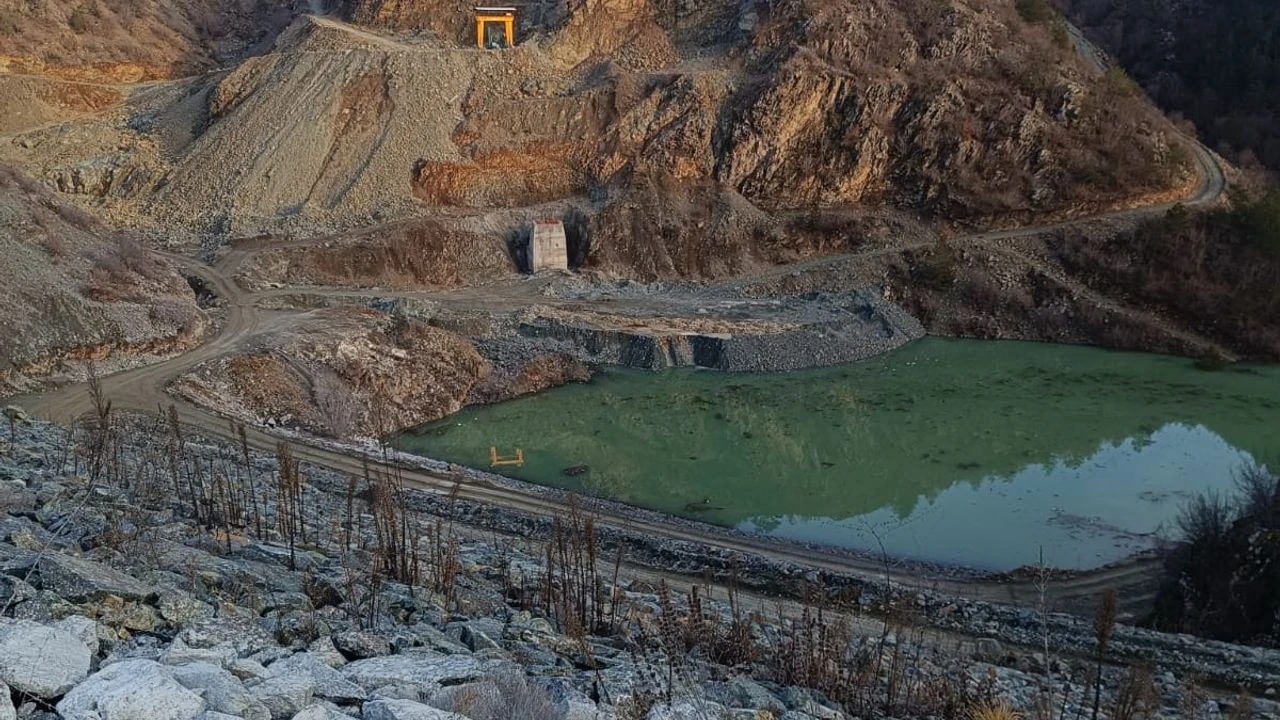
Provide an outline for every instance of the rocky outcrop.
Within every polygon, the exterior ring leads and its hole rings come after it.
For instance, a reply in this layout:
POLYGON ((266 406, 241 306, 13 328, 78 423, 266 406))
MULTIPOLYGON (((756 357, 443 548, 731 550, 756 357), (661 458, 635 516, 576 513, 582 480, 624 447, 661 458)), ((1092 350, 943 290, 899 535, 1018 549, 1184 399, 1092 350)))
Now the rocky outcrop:
POLYGON ((434 221, 409 221, 354 235, 346 234, 313 244, 289 246, 258 251, 239 270, 239 277, 252 287, 273 284, 406 288, 444 288, 481 283, 516 276, 518 271, 504 239, 492 235, 456 230, 434 221))
POLYGON ((457 411, 490 369, 468 339, 448 331, 366 309, 343 307, 313 311, 300 317, 287 331, 264 333, 251 340, 249 353, 219 359, 203 366, 178 384, 187 396, 253 422, 299 426, 338 437, 379 436, 402 428, 429 422, 457 411))

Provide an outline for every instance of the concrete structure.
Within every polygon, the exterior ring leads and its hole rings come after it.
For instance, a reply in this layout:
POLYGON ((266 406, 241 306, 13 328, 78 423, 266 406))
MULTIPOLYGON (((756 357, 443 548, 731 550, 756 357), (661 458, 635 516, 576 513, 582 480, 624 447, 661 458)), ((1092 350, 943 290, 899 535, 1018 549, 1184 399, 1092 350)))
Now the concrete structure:
POLYGON ((530 236, 528 251, 529 268, 532 273, 545 269, 554 269, 563 270, 568 269, 567 241, 563 223, 554 219, 540 219, 534 221, 530 236))
POLYGON ((514 27, 516 7, 475 7, 476 19, 476 33, 477 47, 484 49, 497 49, 515 47, 515 31, 514 27))

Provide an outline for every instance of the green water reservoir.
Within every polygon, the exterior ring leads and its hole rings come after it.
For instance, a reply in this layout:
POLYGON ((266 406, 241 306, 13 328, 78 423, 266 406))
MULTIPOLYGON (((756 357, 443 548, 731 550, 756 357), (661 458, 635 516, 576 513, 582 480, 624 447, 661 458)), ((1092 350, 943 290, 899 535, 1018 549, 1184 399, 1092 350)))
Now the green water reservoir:
POLYGON ((752 531, 924 560, 999 571, 1035 562, 1041 546, 1051 565, 1087 569, 1123 558, 1170 534, 1179 506, 1199 490, 1231 488, 1236 470, 1246 461, 1280 463, 1280 367, 1237 367, 1215 372, 1199 371, 1186 359, 1047 344, 928 339, 868 361, 840 367, 776 374, 734 374, 686 369, 662 372, 606 370, 591 381, 492 406, 475 407, 397 438, 401 450, 486 469, 491 445, 504 454, 523 448, 526 465, 501 470, 506 475, 752 531), (563 471, 576 465, 589 468, 574 476, 563 471))

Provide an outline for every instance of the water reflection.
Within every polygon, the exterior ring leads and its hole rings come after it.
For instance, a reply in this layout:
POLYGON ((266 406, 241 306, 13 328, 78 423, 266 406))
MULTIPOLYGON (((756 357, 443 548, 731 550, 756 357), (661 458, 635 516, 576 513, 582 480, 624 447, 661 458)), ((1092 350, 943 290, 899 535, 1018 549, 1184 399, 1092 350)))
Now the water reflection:
POLYGON ((1171 520, 1183 503, 1201 489, 1228 490, 1234 482, 1230 470, 1254 460, 1205 427, 1171 423, 1147 436, 1104 445, 1083 461, 1030 465, 1009 476, 990 476, 975 484, 958 483, 931 497, 919 497, 912 511, 905 516, 888 507, 851 518, 762 515, 746 520, 739 527, 805 541, 840 545, 948 564, 966 564, 999 571, 1036 563, 1042 547, 1048 564, 1064 568, 1091 568, 1152 547, 1171 530, 1171 520))

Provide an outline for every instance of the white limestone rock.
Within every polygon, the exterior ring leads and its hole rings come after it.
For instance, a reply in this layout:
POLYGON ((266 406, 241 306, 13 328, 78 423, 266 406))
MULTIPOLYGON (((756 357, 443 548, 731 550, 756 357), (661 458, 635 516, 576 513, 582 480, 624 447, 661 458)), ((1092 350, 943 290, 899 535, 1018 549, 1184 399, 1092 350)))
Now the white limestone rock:
POLYGON ((72 689, 55 707, 64 720, 192 720, 205 712, 206 703, 199 695, 185 688, 172 677, 168 668, 151 660, 133 659, 118 662, 103 669, 72 689))
POLYGON ((366 703, 362 706, 363 720, 468 720, 465 716, 431 707, 424 704, 402 699, 378 699, 366 703))
POLYGON ((418 687, 424 698, 443 684, 457 684, 477 679, 482 675, 481 664, 471 656, 454 655, 406 654, 364 659, 353 662, 343 667, 340 671, 344 676, 369 691, 387 685, 406 685, 418 687))
POLYGON ((91 652, 82 638, 63 629, 43 626, 29 620, 1 620, 0 625, 0 680, 17 690, 42 698, 53 698, 65 693, 88 675, 91 659, 91 652))
POLYGON ((352 716, 341 712, 327 704, 321 703, 315 703, 304 708, 291 719, 294 720, 355 720, 352 716))
POLYGON ((0 720, 17 720, 17 713, 12 701, 10 688, 4 683, 0 681, 0 720))
POLYGON ((219 666, 207 663, 199 662, 176 667, 170 671, 176 681, 188 689, 203 695, 208 710, 241 717, 247 720, 270 720, 270 712, 266 707, 256 702, 238 678, 219 666))
POLYGON ((314 701, 315 684, 308 678, 292 675, 269 677, 248 689, 255 701, 265 706, 270 712, 271 717, 278 720, 291 718, 314 701))
POLYGON ((323 657, 309 652, 302 652, 277 661, 268 666, 267 670, 270 677, 283 677, 292 676, 306 678, 313 683, 316 696, 340 702, 357 702, 366 700, 367 692, 328 664, 323 657))

